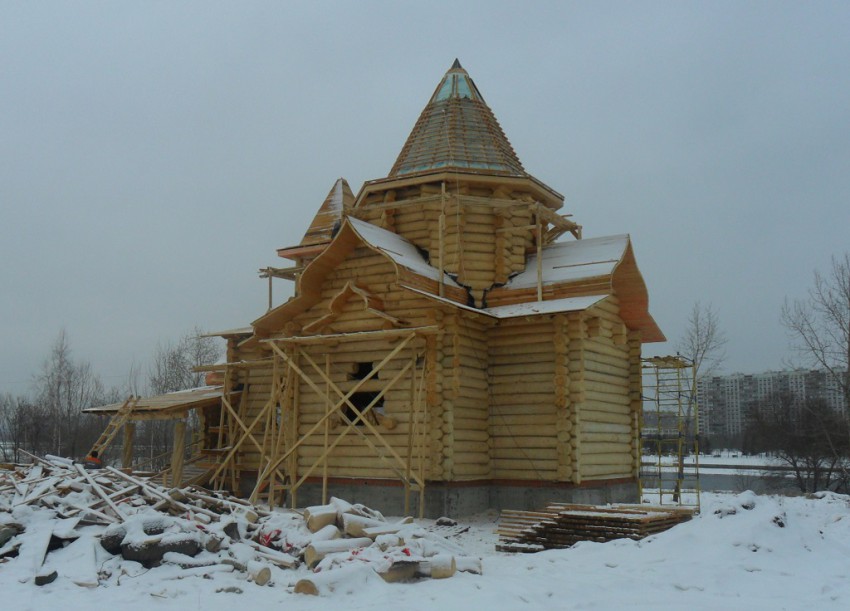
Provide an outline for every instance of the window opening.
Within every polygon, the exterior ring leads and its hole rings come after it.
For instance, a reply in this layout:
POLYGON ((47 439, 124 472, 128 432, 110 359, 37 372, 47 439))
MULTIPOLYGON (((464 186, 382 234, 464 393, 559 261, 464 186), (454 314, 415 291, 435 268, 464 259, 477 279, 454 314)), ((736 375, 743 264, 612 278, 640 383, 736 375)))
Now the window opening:
MULTIPOLYGON (((355 392, 350 398, 351 403, 362 413, 377 396, 378 398, 379 392, 367 392, 355 392)), ((364 417, 357 421, 355 426, 365 426, 364 419, 369 419, 373 424, 376 423, 375 411, 379 410, 383 413, 383 403, 384 399, 382 396, 364 417)), ((350 423, 355 421, 357 415, 350 405, 346 404, 342 411, 343 417, 350 423)))

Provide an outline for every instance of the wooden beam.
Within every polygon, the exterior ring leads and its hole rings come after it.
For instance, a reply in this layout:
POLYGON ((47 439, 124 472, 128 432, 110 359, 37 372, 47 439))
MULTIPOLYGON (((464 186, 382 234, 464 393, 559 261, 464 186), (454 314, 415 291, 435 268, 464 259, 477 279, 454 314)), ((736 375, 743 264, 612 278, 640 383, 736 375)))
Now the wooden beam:
POLYGON ((310 345, 338 342, 342 340, 347 341, 378 339, 386 339, 411 335, 424 335, 437 333, 441 329, 436 325, 428 325, 426 326, 368 331, 361 331, 311 336, 299 336, 263 339, 259 342, 269 344, 287 344, 310 345))

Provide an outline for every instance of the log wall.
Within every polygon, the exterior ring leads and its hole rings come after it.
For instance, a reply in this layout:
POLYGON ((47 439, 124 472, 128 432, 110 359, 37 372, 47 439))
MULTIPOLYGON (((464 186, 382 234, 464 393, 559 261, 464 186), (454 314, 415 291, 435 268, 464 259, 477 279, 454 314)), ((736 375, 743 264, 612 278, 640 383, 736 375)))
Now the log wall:
POLYGON ((583 377, 583 401, 581 405, 580 448, 580 475, 583 480, 631 477, 635 475, 635 453, 636 449, 634 377, 635 373, 627 331, 619 315, 619 307, 615 297, 609 297, 584 313, 583 320, 585 337, 582 343, 583 377))
MULTIPOLYGON (((528 321, 524 319, 505 321, 491 329, 488 343, 490 399, 489 428, 492 446, 493 477, 497 479, 542 480, 556 480, 564 470, 558 449, 557 424, 558 416, 564 414, 565 402, 558 410, 555 385, 556 353, 553 337, 553 320, 548 317, 538 320, 528 321)), ((561 425, 561 431, 570 425, 561 425)))
POLYGON ((444 329, 441 358, 445 384, 443 394, 442 447, 444 478, 454 480, 488 479, 491 475, 491 447, 488 426, 488 377, 487 324, 481 319, 455 313, 444 317, 444 329))

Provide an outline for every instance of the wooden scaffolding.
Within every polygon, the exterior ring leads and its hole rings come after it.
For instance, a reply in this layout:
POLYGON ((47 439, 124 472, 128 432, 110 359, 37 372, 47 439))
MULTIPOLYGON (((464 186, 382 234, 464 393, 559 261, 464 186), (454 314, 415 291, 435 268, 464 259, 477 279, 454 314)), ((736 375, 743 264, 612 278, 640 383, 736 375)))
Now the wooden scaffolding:
POLYGON ((348 435, 359 437, 371 451, 375 459, 391 470, 403 484, 405 513, 410 512, 412 494, 418 493, 420 515, 424 510, 427 415, 423 400, 425 380, 432 359, 427 358, 426 349, 438 329, 435 325, 418 327, 266 339, 260 342, 273 353, 269 360, 233 363, 225 365, 225 386, 219 424, 207 430, 217 436, 210 452, 218 454, 212 482, 214 488, 236 490, 241 471, 257 469, 257 479, 249 498, 253 502, 266 501, 271 505, 298 506, 298 490, 309 479, 321 479, 323 503, 328 501, 329 456, 348 435), (342 342, 359 342, 391 339, 392 347, 362 378, 355 381, 346 389, 333 379, 334 346, 342 342), (408 425, 405 448, 398 448, 388 442, 379 425, 394 427, 394 423, 378 413, 377 406, 388 391, 400 388, 406 381, 409 385, 408 425), (246 407, 250 389, 242 390, 239 405, 235 406, 227 399, 230 390, 241 378, 238 371, 258 366, 267 367, 272 366, 271 391, 262 408, 249 416, 246 407), (302 385, 320 397, 326 408, 318 421, 308 426, 302 423, 300 401, 302 385), (379 389, 366 405, 357 405, 352 399, 367 383, 384 373, 379 389), (300 451, 306 444, 321 445, 320 453, 305 465, 300 451), (246 447, 259 454, 259 462, 249 465, 239 458, 246 447), (390 376, 389 364, 395 365, 390 376))
POLYGON ((696 381, 693 362, 683 356, 675 356, 643 358, 643 408, 641 413, 640 436, 644 455, 641 462, 640 478, 641 492, 661 505, 672 503, 681 506, 692 506, 699 510, 700 500, 699 467, 699 417, 696 399, 696 381))

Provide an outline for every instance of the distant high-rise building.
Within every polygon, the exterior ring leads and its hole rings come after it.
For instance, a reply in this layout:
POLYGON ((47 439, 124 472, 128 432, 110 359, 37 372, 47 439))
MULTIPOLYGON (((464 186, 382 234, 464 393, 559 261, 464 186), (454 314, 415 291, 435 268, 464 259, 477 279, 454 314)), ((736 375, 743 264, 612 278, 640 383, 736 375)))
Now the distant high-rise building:
POLYGON ((700 412, 701 434, 712 437, 734 437, 743 433, 751 408, 759 402, 781 394, 790 394, 800 403, 813 399, 823 400, 831 409, 842 410, 846 406, 844 394, 833 378, 826 371, 799 369, 784 371, 774 371, 755 374, 736 373, 731 375, 703 377, 697 383, 697 400, 700 412))

